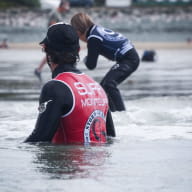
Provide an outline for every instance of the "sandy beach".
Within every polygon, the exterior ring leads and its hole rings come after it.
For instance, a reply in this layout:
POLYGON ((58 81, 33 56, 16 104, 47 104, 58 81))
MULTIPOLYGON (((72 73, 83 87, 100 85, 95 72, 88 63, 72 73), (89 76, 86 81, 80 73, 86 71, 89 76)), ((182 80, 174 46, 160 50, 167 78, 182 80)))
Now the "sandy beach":
MULTIPOLYGON (((192 41, 191 43, 185 42, 133 42, 136 48, 139 49, 172 49, 192 49, 192 41)), ((9 46, 12 49, 38 49, 41 47, 38 44, 38 42, 32 42, 28 43, 10 43, 9 46)), ((81 42, 81 48, 85 49, 86 48, 86 44, 81 42)))

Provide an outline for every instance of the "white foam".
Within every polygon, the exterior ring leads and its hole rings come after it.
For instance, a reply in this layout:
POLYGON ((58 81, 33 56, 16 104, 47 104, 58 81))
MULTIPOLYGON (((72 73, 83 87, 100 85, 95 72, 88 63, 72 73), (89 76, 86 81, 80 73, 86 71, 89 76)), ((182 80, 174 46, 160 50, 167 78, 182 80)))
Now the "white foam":
POLYGON ((191 126, 192 122, 192 105, 189 101, 189 97, 157 97, 153 98, 145 98, 145 99, 126 101, 127 112, 117 112, 113 113, 113 116, 117 132, 120 137, 126 135, 131 137, 135 137, 148 140, 159 139, 177 138, 181 138, 192 139, 192 130, 191 126))

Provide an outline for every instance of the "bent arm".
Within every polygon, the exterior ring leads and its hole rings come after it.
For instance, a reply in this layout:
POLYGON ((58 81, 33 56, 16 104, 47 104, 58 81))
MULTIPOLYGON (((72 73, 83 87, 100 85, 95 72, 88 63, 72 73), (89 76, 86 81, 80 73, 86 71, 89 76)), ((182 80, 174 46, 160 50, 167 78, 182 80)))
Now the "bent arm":
POLYGON ((101 44, 101 40, 100 40, 96 38, 90 38, 88 41, 87 47, 88 49, 87 59, 85 63, 85 65, 86 65, 88 69, 93 70, 95 67, 96 69, 97 62, 99 55, 100 48, 101 44))

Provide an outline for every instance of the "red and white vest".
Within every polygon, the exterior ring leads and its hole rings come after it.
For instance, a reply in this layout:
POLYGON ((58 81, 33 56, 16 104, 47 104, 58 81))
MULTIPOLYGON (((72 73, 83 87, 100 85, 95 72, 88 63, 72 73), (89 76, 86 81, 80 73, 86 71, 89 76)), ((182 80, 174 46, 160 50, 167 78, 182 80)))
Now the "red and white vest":
POLYGON ((84 74, 78 74, 70 72, 65 72, 58 75, 54 80, 59 81, 63 83, 68 86, 72 93, 73 97, 73 107, 69 113, 61 117, 59 126, 57 131, 52 140, 52 143, 60 144, 85 143, 106 143, 106 117, 108 110, 108 100, 106 95, 102 87, 98 83, 88 76, 84 74))

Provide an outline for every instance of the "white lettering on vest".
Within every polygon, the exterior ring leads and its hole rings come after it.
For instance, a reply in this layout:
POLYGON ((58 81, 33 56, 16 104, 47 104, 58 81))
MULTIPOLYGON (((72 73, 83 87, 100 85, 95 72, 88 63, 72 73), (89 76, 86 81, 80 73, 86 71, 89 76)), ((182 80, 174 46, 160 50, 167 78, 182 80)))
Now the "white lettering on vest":
POLYGON ((88 98, 84 99, 81 99, 81 101, 82 107, 93 106, 103 106, 107 104, 108 104, 108 100, 105 98, 88 98))
POLYGON ((99 84, 97 83, 85 83, 87 84, 80 82, 75 82, 74 85, 76 89, 77 89, 79 94, 82 95, 95 95, 97 91, 98 92, 101 92, 101 88, 99 84))

